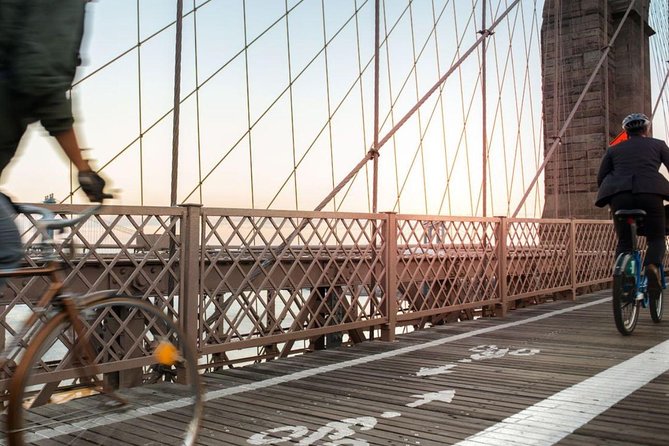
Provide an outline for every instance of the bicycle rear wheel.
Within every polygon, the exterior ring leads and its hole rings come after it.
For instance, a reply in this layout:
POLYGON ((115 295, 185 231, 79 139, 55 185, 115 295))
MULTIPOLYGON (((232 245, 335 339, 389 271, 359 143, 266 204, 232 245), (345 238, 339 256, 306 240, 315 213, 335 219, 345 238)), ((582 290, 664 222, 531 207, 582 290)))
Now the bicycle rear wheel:
POLYGON ((9 387, 10 396, 7 415, 7 435, 11 446, 28 444, 37 439, 52 438, 60 443, 75 444, 80 441, 97 444, 155 444, 194 445, 202 413, 202 399, 196 357, 180 330, 159 306, 154 306, 130 297, 111 297, 83 304, 76 323, 71 322, 64 312, 60 312, 44 326, 31 342, 16 370, 9 387), (83 331, 75 328, 80 321, 83 331))
POLYGON ((617 328, 620 333, 624 335, 630 335, 633 331, 638 321, 640 302, 636 300, 637 288, 634 268, 632 263, 633 259, 632 254, 621 254, 617 260, 613 280, 613 296, 612 300, 614 320, 617 328))
POLYGON ((661 322, 663 315, 664 308, 663 305, 663 288, 652 289, 649 286, 649 307, 652 321, 656 323, 661 322))

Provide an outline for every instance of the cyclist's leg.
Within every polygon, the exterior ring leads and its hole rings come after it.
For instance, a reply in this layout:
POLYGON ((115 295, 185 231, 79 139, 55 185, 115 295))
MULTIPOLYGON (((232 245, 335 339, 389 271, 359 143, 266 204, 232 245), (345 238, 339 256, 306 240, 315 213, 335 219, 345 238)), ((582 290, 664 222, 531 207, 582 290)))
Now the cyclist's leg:
MULTIPOLYGON (((628 252, 632 251, 632 239, 630 227, 626 222, 621 222, 614 219, 614 226, 616 233, 618 242, 617 242, 615 258, 616 258, 623 252, 628 252)), ((617 210, 624 209, 632 209, 638 207, 635 202, 633 194, 627 192, 623 192, 613 196, 610 202, 611 214, 614 215, 617 210)))
MULTIPOLYGON (((15 153, 21 138, 27 126, 27 121, 21 117, 21 113, 18 111, 7 81, 0 79, 0 173, 6 167, 15 153)), ((21 242, 19 233, 13 220, 14 209, 5 197, 0 197, 0 268, 10 268, 16 265, 22 257, 23 248, 21 242)))
POLYGON ((663 201, 661 196, 653 194, 638 194, 637 198, 641 208, 646 211, 645 228, 648 248, 647 249, 644 261, 645 273, 648 279, 648 291, 651 299, 655 299, 659 297, 662 285, 661 280, 661 275, 659 268, 663 261, 665 253, 665 215, 663 201))
POLYGON ((14 222, 13 217, 14 212, 11 205, 4 196, 0 195, 0 269, 10 268, 16 266, 22 257, 23 249, 18 230, 14 222))
POLYGON ((661 196, 654 194, 638 194, 638 200, 641 209, 645 210, 647 214, 645 220, 645 230, 647 239, 648 247, 643 265, 653 264, 654 265, 661 265, 664 257, 666 248, 665 244, 665 217, 663 199, 661 196))

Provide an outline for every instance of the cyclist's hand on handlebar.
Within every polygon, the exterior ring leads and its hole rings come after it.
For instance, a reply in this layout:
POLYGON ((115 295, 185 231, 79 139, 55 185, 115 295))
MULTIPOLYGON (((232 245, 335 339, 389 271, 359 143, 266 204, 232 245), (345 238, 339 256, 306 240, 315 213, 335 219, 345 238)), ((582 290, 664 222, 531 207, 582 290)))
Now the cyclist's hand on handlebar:
POLYGON ((90 201, 95 202, 101 202, 107 198, 113 198, 113 196, 104 192, 105 180, 95 172, 91 171, 80 171, 78 174, 78 182, 90 201))

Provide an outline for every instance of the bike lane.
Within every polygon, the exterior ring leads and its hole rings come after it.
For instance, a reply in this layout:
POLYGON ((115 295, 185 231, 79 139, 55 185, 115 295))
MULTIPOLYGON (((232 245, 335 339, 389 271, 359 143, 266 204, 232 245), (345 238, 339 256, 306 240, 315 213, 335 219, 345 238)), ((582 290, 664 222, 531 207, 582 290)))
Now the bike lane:
MULTIPOLYGON (((666 371, 666 363, 655 359, 668 357, 663 344, 634 359, 635 355, 657 344, 654 329, 664 327, 642 322, 634 336, 624 338, 615 332, 608 298, 589 297, 584 303, 559 303, 563 308, 538 306, 512 313, 512 317, 452 325, 404 336, 401 347, 380 343, 364 343, 353 348, 324 351, 305 357, 226 372, 220 377, 244 380, 244 384, 208 391, 208 412, 219 420, 231 417, 224 423, 229 432, 238 430, 231 444, 322 445, 414 444, 418 445, 457 444, 554 444, 625 396, 666 371), (626 390, 607 397, 609 386, 640 364, 650 373, 626 390), (581 398, 563 407, 556 403, 571 396, 581 398), (224 406, 229 402, 239 409, 240 413, 232 413, 224 406), (659 364, 651 369, 644 365, 651 360, 659 364), (509 425, 517 425, 519 430, 509 431, 509 425), (588 341, 590 335, 604 340, 588 341), (571 424, 563 422, 562 417, 572 420, 571 424)), ((206 422, 204 436, 216 437, 219 426, 208 432, 206 422)))

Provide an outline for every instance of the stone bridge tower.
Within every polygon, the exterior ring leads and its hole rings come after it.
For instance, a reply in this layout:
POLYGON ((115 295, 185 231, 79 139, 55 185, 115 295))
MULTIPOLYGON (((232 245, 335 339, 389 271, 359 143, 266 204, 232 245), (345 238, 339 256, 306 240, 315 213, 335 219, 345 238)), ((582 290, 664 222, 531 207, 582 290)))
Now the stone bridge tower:
MULTIPOLYGON (((649 0, 637 0, 612 47, 608 59, 601 68, 557 149, 547 164, 545 172, 545 201, 543 218, 608 218, 608 211, 593 207, 597 190, 596 177, 601 157, 608 144, 621 130, 621 121, 629 113, 636 112, 651 113, 649 37, 655 33, 648 25, 649 0)), ((629 0, 545 0, 541 35, 542 53, 544 130, 545 152, 548 151, 588 81, 629 5, 629 0)))

